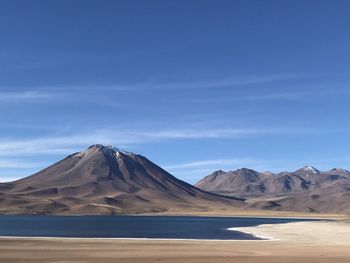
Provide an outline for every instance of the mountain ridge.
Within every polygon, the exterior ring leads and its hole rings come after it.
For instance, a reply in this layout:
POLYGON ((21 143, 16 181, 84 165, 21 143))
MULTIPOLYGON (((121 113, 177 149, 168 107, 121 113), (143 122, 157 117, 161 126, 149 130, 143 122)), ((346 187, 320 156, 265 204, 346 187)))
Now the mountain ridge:
POLYGON ((350 172, 344 169, 336 168, 326 171, 321 171, 311 166, 305 166, 293 172, 286 171, 278 173, 265 172, 261 173, 251 169, 243 168, 232 171, 225 172, 220 170, 208 175, 194 185, 203 190, 224 195, 232 195, 241 197, 246 199, 249 207, 256 209, 266 209, 303 212, 350 213, 350 172))
POLYGON ((231 207, 239 207, 244 205, 243 199, 232 197, 226 197, 213 193, 208 193, 178 179, 143 156, 138 154, 123 151, 111 146, 104 146, 100 144, 90 146, 87 150, 70 155, 58 162, 32 175, 13 182, 0 184, 0 213, 5 214, 117 214, 149 213, 183 210, 207 210, 216 206, 226 208, 231 207))

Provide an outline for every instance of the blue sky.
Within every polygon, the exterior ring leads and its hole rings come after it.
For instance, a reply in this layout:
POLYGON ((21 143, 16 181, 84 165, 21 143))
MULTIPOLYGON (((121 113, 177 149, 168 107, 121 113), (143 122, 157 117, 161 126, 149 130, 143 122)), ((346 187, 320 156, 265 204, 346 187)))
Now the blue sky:
POLYGON ((349 120, 350 82, 350 2, 313 0, 219 1, 151 1, 20 1, 0 1, 0 181, 7 181, 29 175, 73 152, 80 151, 95 143, 109 144, 144 155, 182 179, 191 183, 217 169, 231 170, 243 167, 272 171, 293 170, 305 165, 313 165, 320 169, 339 167, 350 169, 350 124, 349 120))

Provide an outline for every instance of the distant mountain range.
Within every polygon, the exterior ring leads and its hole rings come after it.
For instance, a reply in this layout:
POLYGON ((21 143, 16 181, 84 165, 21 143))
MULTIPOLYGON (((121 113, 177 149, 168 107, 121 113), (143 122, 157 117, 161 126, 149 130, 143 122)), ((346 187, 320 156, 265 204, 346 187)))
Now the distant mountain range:
POLYGON ((101 145, 93 145, 85 151, 73 154, 59 162, 33 175, 17 181, 0 184, 0 214, 125 214, 163 212, 204 211, 209 211, 213 208, 218 209, 229 209, 233 207, 241 207, 245 205, 242 199, 231 197, 225 197, 205 192, 176 178, 146 158, 140 155, 123 151, 115 148, 101 145))
POLYGON ((0 214, 45 214, 76 215, 157 213, 162 212, 175 214, 205 212, 225 212, 240 211, 248 209, 258 209, 288 211, 335 213, 350 213, 350 172, 343 169, 333 169, 329 171, 320 171, 313 167, 307 166, 296 171, 275 174, 268 172, 260 173, 253 170, 244 168, 234 171, 225 172, 220 170, 205 177, 194 186, 176 178, 143 156, 120 150, 112 146, 94 145, 86 150, 69 156, 55 164, 31 176, 10 183, 0 183, 0 214))
POLYGON ((232 195, 245 198, 248 207, 258 209, 266 209, 296 211, 309 212, 344 213, 350 212, 350 172, 344 169, 340 169, 336 168, 328 171, 322 171, 310 166, 306 166, 293 172, 283 172, 276 174, 269 172, 260 173, 250 169, 244 168, 233 171, 225 172, 221 170, 215 172, 207 176, 198 182, 195 186, 203 190, 224 195, 232 195))

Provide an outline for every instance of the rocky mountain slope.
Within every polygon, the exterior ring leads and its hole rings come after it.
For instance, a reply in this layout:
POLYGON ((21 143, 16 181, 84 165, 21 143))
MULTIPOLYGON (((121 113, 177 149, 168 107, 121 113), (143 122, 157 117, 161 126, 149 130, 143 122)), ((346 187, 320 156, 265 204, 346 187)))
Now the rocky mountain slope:
POLYGON ((207 176, 195 185, 203 190, 225 195, 232 195, 244 197, 251 208, 308 212, 345 213, 350 213, 350 172, 346 170, 337 168, 327 171, 322 171, 310 166, 306 166, 293 172, 283 172, 276 174, 268 172, 261 173, 248 169, 244 168, 233 171, 226 172, 219 170, 207 176))
POLYGON ((224 197, 214 194, 207 193, 176 178, 143 156, 119 150, 115 148, 101 145, 93 145, 85 151, 73 154, 61 161, 33 175, 17 181, 0 184, 0 214, 120 214, 183 211, 208 211, 213 208, 220 209, 226 209, 230 207, 240 207, 245 204, 241 199, 230 197, 224 197))

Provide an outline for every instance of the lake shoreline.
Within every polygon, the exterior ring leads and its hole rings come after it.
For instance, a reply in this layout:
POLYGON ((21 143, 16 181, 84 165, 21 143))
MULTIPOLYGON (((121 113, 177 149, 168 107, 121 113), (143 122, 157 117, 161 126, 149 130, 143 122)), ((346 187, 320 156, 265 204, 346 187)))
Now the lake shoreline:
POLYGON ((252 227, 234 229, 247 232, 247 228, 254 229, 254 234, 268 234, 271 239, 259 240, 212 240, 198 239, 194 240, 176 239, 112 238, 70 238, 60 237, 56 238, 50 237, 0 237, 0 262, 27 262, 31 263, 44 262, 77 262, 100 263, 152 263, 156 262, 175 263, 179 262, 186 263, 213 263, 217 262, 228 263, 234 262, 239 263, 292 263, 296 262, 303 263, 348 263, 350 258, 350 240, 339 240, 339 230, 343 235, 349 227, 350 221, 329 221, 321 221, 292 222, 280 224, 263 224, 252 227), (327 233, 320 235, 320 229, 328 229, 327 233), (263 228, 265 232, 261 232, 263 228))
POLYGON ((150 217, 196 217, 200 218, 204 217, 231 218, 269 218, 273 219, 276 218, 285 219, 316 220, 341 220, 349 217, 349 215, 341 214, 307 214, 301 213, 288 212, 284 213, 251 213, 253 214, 245 213, 222 214, 220 213, 172 213, 153 213, 131 214, 123 214, 107 215, 101 214, 95 215, 91 214, 77 214, 73 215, 69 214, 0 214, 0 216, 6 217, 13 216, 29 216, 36 217, 40 216, 49 217, 112 217, 141 217, 145 216, 150 217))
MULTIPOLYGON (((350 228, 350 223, 348 223, 337 221, 331 221, 289 222, 278 224, 264 224, 248 227, 231 227, 226 229, 230 231, 234 231, 251 235, 260 239, 248 239, 244 240, 240 239, 204 239, 170 238, 136 238, 114 237, 76 237, 32 236, 0 236, 0 240, 59 240, 63 241, 78 240, 89 242, 90 241, 143 241, 168 241, 201 242, 274 242, 278 242, 305 243, 305 239, 302 232, 308 229, 313 233, 319 233, 320 229, 327 228, 329 232, 333 232, 334 238, 327 239, 327 244, 331 244, 335 237, 339 237, 339 233, 347 235, 346 238, 347 242, 345 245, 350 245, 350 231, 344 232, 344 229, 350 228), (296 240, 292 242, 288 236, 292 233, 295 239, 296 240), (338 232, 335 231, 335 226, 339 226, 341 224, 340 228, 337 228, 338 232)), ((316 241, 319 235, 315 235, 312 240, 316 241)), ((314 243, 320 243, 319 241, 314 243)))
POLYGON ((104 237, 100 238, 94 237, 91 238, 81 237, 36 237, 16 236, 0 236, 0 239, 5 240, 60 240, 65 241, 71 240, 94 241, 114 241, 112 240, 121 241, 183 241, 188 242, 186 241, 193 242, 254 242, 269 241, 271 240, 257 239, 249 239, 245 240, 239 239, 190 239, 168 238, 116 238, 104 237))
POLYGON ((243 232, 260 238, 272 241, 286 242, 290 243, 319 244, 324 245, 328 244, 350 246, 350 221, 328 221, 323 220, 321 221, 297 222, 290 222, 282 224, 264 224, 248 227, 232 227, 227 230, 243 232))

